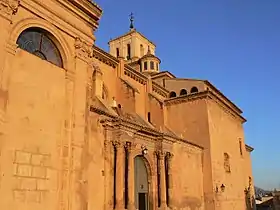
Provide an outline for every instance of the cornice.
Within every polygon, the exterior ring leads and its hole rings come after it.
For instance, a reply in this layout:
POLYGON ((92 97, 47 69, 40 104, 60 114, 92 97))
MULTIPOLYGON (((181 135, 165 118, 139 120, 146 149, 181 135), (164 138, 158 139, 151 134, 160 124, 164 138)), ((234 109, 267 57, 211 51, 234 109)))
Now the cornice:
POLYGON ((99 24, 98 22, 100 19, 102 14, 102 10, 98 5, 94 3, 90 0, 62 0, 67 3, 72 3, 77 9, 78 10, 82 11, 85 15, 86 16, 82 16, 80 15, 81 18, 89 23, 97 29, 99 24))
POLYGON ((235 109, 236 112, 238 112, 238 114, 242 114, 243 113, 241 109, 238 107, 230 100, 220 91, 213 85, 207 80, 204 80, 204 83, 207 85, 216 93, 227 102, 228 102, 231 107, 232 105, 232 109, 235 109))
MULTIPOLYGON (((62 30, 70 36, 74 38, 74 39, 77 37, 81 37, 91 43, 94 37, 92 33, 90 34, 86 33, 83 28, 79 25, 75 24, 73 24, 71 20, 68 19, 69 17, 61 14, 56 10, 52 7, 49 6, 51 5, 46 4, 46 1, 38 0, 20 0, 20 6, 21 6, 27 10, 35 14, 39 17, 45 20, 48 20, 48 22, 54 25, 58 28, 62 30)), ((66 0, 52 0, 56 3, 60 5, 57 8, 65 8, 65 10, 69 13, 71 17, 73 16, 77 18, 78 19, 79 18, 85 21, 88 26, 92 28, 95 23, 90 23, 89 19, 81 16, 87 16, 78 10, 80 9, 74 9, 75 7, 74 5, 70 3, 66 0)))
POLYGON ((160 72, 156 74, 152 75, 152 79, 156 79, 161 77, 166 76, 170 77, 172 79, 177 77, 175 76, 171 73, 168 71, 163 71, 161 72, 160 72))
POLYGON ((139 34, 140 36, 146 40, 152 45, 155 47, 156 47, 155 43, 154 43, 151 41, 141 33, 137 31, 136 30, 136 29, 133 30, 128 32, 124 34, 109 41, 108 44, 117 40, 133 34, 136 33, 134 34, 139 34))
POLYGON ((101 123, 106 126, 108 126, 111 128, 113 127, 129 129, 130 130, 134 130, 135 135, 140 135, 148 139, 153 139, 156 141, 161 139, 162 140, 166 142, 168 142, 172 144, 176 142, 181 142, 195 147, 201 149, 203 149, 203 147, 199 145, 193 143, 185 139, 173 136, 155 129, 150 127, 148 127, 138 124, 134 121, 123 118, 119 116, 116 117, 109 113, 96 107, 92 106, 91 105, 90 110, 90 111, 98 114, 101 115, 108 117, 107 119, 103 119, 101 123))
POLYGON ((144 61, 148 61, 152 60, 153 61, 157 61, 160 65, 161 61, 157 56, 156 56, 152 54, 147 54, 145 55, 139 59, 144 62, 144 61))
POLYGON ((208 91, 202 91, 204 92, 200 92, 193 94, 185 95, 172 98, 169 98, 164 100, 164 104, 167 106, 180 104, 191 101, 201 99, 206 99, 208 95, 208 91))
POLYGON ((94 45, 92 47, 93 53, 93 57, 107 65, 112 66, 110 67, 116 68, 119 63, 119 60, 113 56, 108 53, 104 51, 98 47, 94 45))
POLYGON ((245 147, 248 152, 252 152, 254 149, 254 148, 246 144, 245 143, 245 147))
POLYGON ((204 91, 187 95, 180 96, 173 98, 166 99, 164 102, 165 105, 168 106, 185 103, 186 102, 203 99, 211 99, 217 103, 220 107, 224 109, 224 111, 234 117, 239 119, 242 123, 246 122, 246 119, 242 116, 234 109, 226 103, 219 97, 211 91, 209 90, 205 91, 204 91))
POLYGON ((216 94, 211 91, 205 91, 208 92, 208 97, 212 99, 220 105, 221 105, 222 109, 223 107, 225 111, 231 114, 231 115, 240 119, 242 123, 245 123, 247 120, 242 116, 240 112, 239 112, 234 108, 230 106, 221 99, 222 98, 216 95, 216 94))

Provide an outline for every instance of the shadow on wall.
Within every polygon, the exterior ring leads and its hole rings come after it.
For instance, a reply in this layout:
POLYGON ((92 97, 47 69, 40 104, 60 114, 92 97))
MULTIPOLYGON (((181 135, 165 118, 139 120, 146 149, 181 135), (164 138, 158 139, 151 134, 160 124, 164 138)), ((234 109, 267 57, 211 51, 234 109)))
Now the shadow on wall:
POLYGON ((176 200, 175 198, 174 202, 174 206, 176 210, 182 210, 186 209, 191 210, 198 210, 200 209, 202 205, 202 201, 196 197, 186 197, 180 200, 176 200))

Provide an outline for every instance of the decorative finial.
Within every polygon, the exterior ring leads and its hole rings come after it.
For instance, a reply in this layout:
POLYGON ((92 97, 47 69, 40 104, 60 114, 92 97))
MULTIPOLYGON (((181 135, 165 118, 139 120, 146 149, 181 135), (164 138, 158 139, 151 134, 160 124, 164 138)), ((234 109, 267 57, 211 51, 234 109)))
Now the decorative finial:
POLYGON ((134 23, 134 14, 132 13, 128 16, 130 16, 130 30, 133 30, 134 28, 133 21, 134 23))

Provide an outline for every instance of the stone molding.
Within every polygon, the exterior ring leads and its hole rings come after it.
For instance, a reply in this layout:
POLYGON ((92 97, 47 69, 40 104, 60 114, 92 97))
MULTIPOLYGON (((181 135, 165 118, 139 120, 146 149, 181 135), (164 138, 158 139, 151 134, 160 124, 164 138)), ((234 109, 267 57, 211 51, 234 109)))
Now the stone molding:
POLYGON ((12 16, 10 15, 15 15, 17 13, 20 1, 21 0, 0 0, 0 14, 3 14, 5 17, 9 18, 12 16))
POLYGON ((91 111, 96 113, 100 115, 107 116, 99 122, 105 127, 109 126, 113 129, 120 128, 123 130, 128 130, 134 133, 135 137, 142 137, 142 139, 151 142, 158 142, 159 140, 167 143, 172 144, 176 142, 179 142, 187 144, 198 149, 203 149, 203 147, 187 140, 179 137, 172 136, 168 134, 158 130, 149 127, 145 127, 142 125, 137 124, 135 121, 128 120, 123 118, 119 116, 115 116, 105 111, 91 105, 90 109, 91 111))
POLYGON ((172 160, 174 156, 174 154, 170 152, 166 152, 166 157, 167 155, 168 160, 172 160))
POLYGON ((94 45, 92 47, 92 57, 100 61, 105 64, 114 68, 115 69, 117 67, 119 63, 118 59, 108 53, 107 53, 101 49, 94 45))
POLYGON ((76 37, 74 46, 75 48, 75 53, 76 57, 77 57, 87 62, 89 62, 90 58, 92 58, 92 51, 91 46, 80 38, 78 37, 76 37))
POLYGON ((18 47, 18 45, 11 42, 7 42, 6 45, 6 51, 12 55, 14 56, 16 53, 16 51, 18 47))
POLYGON ((99 66, 96 62, 92 62, 91 66, 92 64, 93 74, 97 76, 98 75, 103 76, 103 72, 101 70, 99 66))
POLYGON ((164 105, 169 106, 180 104, 192 101, 201 100, 207 100, 209 99, 213 101, 219 105, 224 111, 232 117, 239 120, 243 123, 247 120, 243 117, 233 109, 224 102, 211 91, 209 90, 206 91, 202 91, 202 92, 195 93, 188 95, 180 96, 173 98, 166 99, 164 102, 164 105))

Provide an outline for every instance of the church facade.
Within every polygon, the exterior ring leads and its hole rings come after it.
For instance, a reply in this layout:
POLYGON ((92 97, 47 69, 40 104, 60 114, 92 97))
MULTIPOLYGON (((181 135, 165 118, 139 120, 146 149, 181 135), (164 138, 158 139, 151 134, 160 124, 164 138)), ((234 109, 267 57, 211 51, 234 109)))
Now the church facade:
POLYGON ((207 80, 178 78, 168 71, 161 71, 160 60, 156 55, 156 45, 134 28, 132 17, 130 30, 123 35, 109 41, 110 51, 106 52, 95 45, 96 38, 94 32, 98 27, 103 10, 90 0, 0 0, 0 145, 0 209, 29 210, 33 209, 48 210, 154 210, 158 209, 195 210, 242 210, 253 209, 254 193, 250 154, 254 149, 245 143, 243 125, 246 121, 242 115, 242 111, 207 80))

